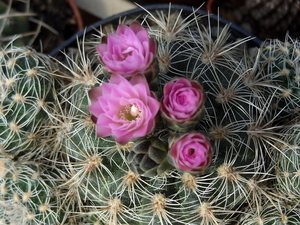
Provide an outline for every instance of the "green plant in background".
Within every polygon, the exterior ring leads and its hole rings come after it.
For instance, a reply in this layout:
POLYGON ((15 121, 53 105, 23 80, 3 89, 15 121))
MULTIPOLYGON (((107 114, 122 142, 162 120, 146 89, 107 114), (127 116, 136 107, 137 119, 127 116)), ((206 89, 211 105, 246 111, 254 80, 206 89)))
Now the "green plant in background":
POLYGON ((7 3, 1 0, 0 5, 0 36, 1 46, 4 46, 12 40, 15 39, 15 36, 19 36, 19 38, 15 40, 15 45, 20 46, 30 45, 36 36, 39 32, 39 27, 35 30, 31 30, 30 24, 28 17, 36 15, 29 11, 29 1, 24 1, 24 6, 25 10, 23 12, 19 12, 11 7, 14 0, 11 0, 7 3))
POLYGON ((205 24, 206 17, 195 14, 183 17, 179 11, 168 11, 147 12, 144 16, 136 17, 134 23, 129 19, 107 34, 103 26, 97 38, 78 41, 78 48, 66 55, 66 59, 62 62, 37 53, 26 54, 25 50, 7 46, 2 50, 1 65, 1 167, 1 204, 4 221, 9 224, 8 201, 27 211, 37 213, 40 205, 47 201, 47 217, 42 211, 37 218, 40 224, 235 224, 300 224, 299 193, 298 110, 299 94, 299 44, 296 40, 283 42, 274 41, 265 42, 260 48, 248 49, 247 43, 251 38, 232 40, 229 26, 222 27, 205 24), (26 139, 30 133, 37 133, 39 138, 31 143, 26 139), (25 174, 16 182, 14 175, 16 170, 23 170, 25 174), (38 172, 42 180, 33 178, 29 171, 38 172), (26 76, 29 71, 37 71, 35 76, 26 76), (19 127, 18 132, 10 131, 14 127, 19 127), (37 190, 38 194, 24 195, 37 190), (16 195, 24 200, 16 201, 16 195))
POLYGON ((300 56, 299 47, 299 42, 291 40, 287 37, 285 42, 281 42, 277 40, 266 41, 263 48, 261 48, 261 52, 259 54, 259 59, 258 66, 264 75, 270 80, 272 80, 270 91, 272 93, 275 89, 276 95, 277 101, 277 111, 281 111, 282 116, 285 115, 288 117, 291 115, 295 117, 299 116, 299 54, 300 56))

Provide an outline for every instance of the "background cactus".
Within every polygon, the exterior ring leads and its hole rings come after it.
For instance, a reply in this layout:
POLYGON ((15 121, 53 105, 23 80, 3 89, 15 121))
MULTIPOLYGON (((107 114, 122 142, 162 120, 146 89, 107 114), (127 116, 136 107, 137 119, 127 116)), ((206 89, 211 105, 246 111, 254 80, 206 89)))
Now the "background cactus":
POLYGON ((3 47, 9 43, 10 41, 14 40, 14 44, 21 47, 27 45, 32 45, 32 44, 36 37, 39 33, 41 28, 42 22, 32 18, 29 18, 37 15, 30 11, 30 0, 20 1, 19 2, 19 6, 17 11, 14 4, 18 1, 14 0, 9 0, 7 1, 0 1, 0 38, 1 46, 3 47), (33 25, 33 21, 36 23, 41 23, 38 25, 33 25), (18 39, 14 38, 18 35, 18 39))
POLYGON ((1 201, 1 209, 3 224, 59 224, 61 214, 59 200, 56 195, 57 183, 57 177, 56 177, 40 163, 27 161, 26 163, 15 162, 11 160, 1 161, 2 166, 1 171, 1 191, 0 195, 1 201))
MULTIPOLYGON (((184 77, 198 81, 202 84, 207 98, 203 117, 197 124, 195 130, 206 134, 214 150, 211 164, 202 174, 192 174, 172 168, 152 176, 147 169, 140 174, 132 169, 140 166, 137 155, 137 142, 133 141, 121 146, 109 137, 100 138, 96 136, 93 118, 87 108, 91 104, 87 92, 94 87, 108 81, 95 48, 102 36, 107 35, 103 26, 96 40, 92 38, 79 41, 77 48, 65 56, 65 62, 51 61, 48 57, 37 54, 27 55, 14 49, 8 54, 9 48, 3 49, 1 84, 1 89, 2 119, 1 143, 14 150, 2 151, 2 171, 10 171, 7 166, 9 157, 22 164, 33 158, 39 166, 42 152, 44 168, 54 168, 50 176, 45 170, 46 184, 35 183, 40 190, 49 190, 55 198, 51 199, 51 219, 59 224, 243 224, 295 224, 300 223, 298 166, 298 117, 290 112, 296 110, 298 106, 299 46, 297 40, 291 44, 273 41, 271 48, 265 44, 259 48, 251 49, 245 44, 250 38, 235 40, 231 34, 229 26, 222 27, 210 25, 210 19, 195 13, 185 17, 175 10, 166 11, 150 12, 134 19, 141 22, 158 42, 159 86, 156 94, 161 97, 163 85, 175 77, 184 77), (17 88, 9 89, 8 80, 16 77, 15 87, 22 87, 30 101, 29 107, 23 102, 21 109, 15 106, 15 97, 19 92, 17 88), (24 143, 25 136, 20 135, 32 129, 39 130, 41 138, 33 145, 25 145, 27 150, 19 150, 16 144, 24 143), (26 125, 31 125, 14 137, 9 126, 11 115, 16 122, 26 117, 26 125), (25 90, 26 84, 30 82, 24 74, 32 68, 37 68, 42 72, 38 79, 25 90), (286 62, 294 67, 288 69, 292 72, 282 80, 276 73, 285 69, 286 62), (286 100, 281 100, 279 93, 283 88, 292 90, 293 95, 286 100), (290 54, 281 54, 279 50, 281 45, 288 46, 290 54), (32 103, 43 98, 43 107, 37 107, 32 103), (289 101, 293 101, 294 110, 286 110, 289 101), (129 159, 134 156, 136 164, 132 165, 129 159), (294 118, 293 122, 286 122, 285 118, 294 118), (16 58, 12 68, 10 58, 16 58), (277 60, 269 60, 271 56, 277 60)), ((168 145, 168 140, 173 134, 164 123, 160 123, 155 131, 146 138, 168 145)), ((15 187, 13 176, 1 176, 2 194, 7 187, 15 187)), ((2 202, 0 207, 4 208, 13 195, 11 190, 2 202)), ((26 175, 27 187, 32 186, 33 179, 26 175)), ((151 148, 148 143, 144 154, 151 148)), ((126 23, 130 23, 132 18, 127 18, 126 23)), ((20 187, 16 190, 28 191, 20 187)))
POLYGON ((15 47, 12 43, 1 49, 0 67, 1 71, 0 88, 1 92, 0 105, 0 141, 1 156, 13 159, 17 159, 21 157, 28 160, 38 157, 43 157, 47 152, 46 136, 50 129, 46 129, 48 122, 51 117, 48 113, 49 102, 53 99, 52 94, 54 82, 54 78, 49 74, 55 70, 54 65, 47 56, 36 52, 30 48, 20 47, 15 47))
POLYGON ((274 93, 277 100, 274 104, 275 107, 277 105, 276 110, 281 113, 281 117, 286 116, 288 120, 299 116, 299 57, 300 54, 299 49, 299 42, 297 41, 289 40, 288 35, 285 42, 277 40, 270 40, 265 42, 264 47, 260 49, 261 51, 259 54, 258 65, 260 71, 261 69, 261 74, 265 79, 270 81, 270 85, 269 89, 270 93, 274 93))

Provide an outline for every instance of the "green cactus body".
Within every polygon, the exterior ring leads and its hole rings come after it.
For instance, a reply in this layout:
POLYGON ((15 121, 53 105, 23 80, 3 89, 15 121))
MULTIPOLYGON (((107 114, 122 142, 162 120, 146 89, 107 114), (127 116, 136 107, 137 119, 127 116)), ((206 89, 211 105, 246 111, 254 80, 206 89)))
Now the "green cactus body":
POLYGON ((299 110, 300 78, 300 70, 299 68, 300 62, 299 58, 300 54, 300 47, 298 42, 291 40, 287 40, 283 42, 278 40, 270 40, 265 42, 263 46, 259 55, 259 60, 258 64, 261 69, 261 73, 269 82, 269 91, 272 93, 276 92, 277 102, 273 102, 283 118, 292 115, 292 118, 299 116, 299 110))
POLYGON ((1 92, 0 105, 0 150, 2 156, 13 158, 21 157, 29 159, 40 154, 45 153, 46 149, 46 145, 43 146, 43 140, 45 136, 46 129, 42 128, 50 121, 47 112, 48 103, 52 100, 52 86, 54 81, 50 74, 55 68, 52 64, 49 58, 30 49, 26 48, 18 48, 10 45, 1 50, 0 65, 1 72, 0 87, 1 92))
POLYGON ((299 125, 293 125, 288 129, 287 129, 282 132, 284 136, 284 143, 280 144, 274 149, 275 153, 274 167, 276 171, 277 185, 278 192, 280 192, 284 195, 288 197, 294 204, 298 204, 300 193, 300 182, 299 151, 299 125))
POLYGON ((266 201, 264 200, 266 199, 261 199, 261 205, 259 205, 259 208, 248 209, 248 210, 243 217, 239 220, 239 224, 256 225, 265 225, 263 224, 272 225, 295 225, 299 223, 299 210, 291 208, 284 202, 283 201, 279 201, 277 206, 274 205, 274 202, 266 201))
POLYGON ((167 160, 167 154, 168 148, 163 141, 156 138, 150 138, 148 139, 143 139, 139 141, 135 141, 134 145, 128 156, 127 160, 130 166, 131 170, 138 174, 142 174, 145 176, 152 177, 161 174, 171 168, 167 160))
MULTIPOLYGON (((61 164, 65 166, 66 176, 65 188, 72 187, 74 192, 68 192, 67 198, 74 203, 70 209, 75 209, 80 213, 87 215, 86 224, 233 224, 243 213, 244 207, 255 204, 261 197, 268 196, 263 187, 267 187, 274 177, 268 174, 272 166, 270 162, 271 152, 269 150, 279 137, 276 133, 279 129, 271 124, 275 119, 271 115, 270 107, 273 100, 262 91, 263 81, 252 86, 248 75, 256 69, 245 64, 249 53, 242 54, 246 39, 230 43, 228 26, 213 34, 202 28, 197 17, 182 24, 175 24, 172 28, 154 25, 149 28, 150 34, 158 40, 158 56, 160 88, 175 76, 182 76, 202 82, 207 98, 204 115, 194 130, 206 133, 214 148, 214 153, 211 165, 203 174, 195 175, 179 172, 171 167, 157 174, 157 163, 144 163, 139 160, 139 154, 147 155, 151 141, 159 137, 163 146, 168 146, 169 135, 164 124, 158 124, 159 128, 145 140, 139 141, 148 146, 137 150, 138 142, 134 140, 125 146, 120 146, 110 138, 96 138, 92 119, 86 107, 89 105, 88 92, 95 84, 109 81, 103 74, 103 70, 96 54, 87 52, 85 57, 80 45, 77 53, 71 55, 65 67, 68 81, 60 89, 56 105, 64 106, 57 112, 57 127, 65 132, 60 144, 63 155, 61 164), (152 176, 146 174, 152 169, 156 173, 152 176), (174 32, 180 27, 186 27, 178 32, 174 32), (144 172, 138 171, 142 165, 144 172), (196 28, 190 25, 196 22, 196 28), (68 121, 67 125, 61 122, 68 121)), ((165 158, 165 152, 157 158, 165 158)), ((159 88, 158 96, 163 92, 159 88)), ((182 21, 180 16, 178 21, 182 21)))
POLYGON ((42 166, 34 162, 29 162, 21 164, 17 162, 8 160, 0 162, 3 164, 1 168, 2 171, 0 180, 1 186, 1 207, 2 219, 8 224, 59 224, 60 219, 59 219, 62 213, 59 208, 60 204, 56 195, 56 188, 57 184, 56 181, 57 177, 53 176, 50 172, 46 172, 42 166))

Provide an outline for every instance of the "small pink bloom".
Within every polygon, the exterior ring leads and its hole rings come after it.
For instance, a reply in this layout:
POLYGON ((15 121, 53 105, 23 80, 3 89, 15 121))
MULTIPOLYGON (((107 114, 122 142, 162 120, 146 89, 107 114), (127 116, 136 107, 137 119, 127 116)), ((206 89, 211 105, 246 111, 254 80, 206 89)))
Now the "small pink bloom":
POLYGON ((146 73, 150 68, 155 60, 156 50, 156 42, 154 38, 149 38, 147 30, 142 27, 138 22, 134 22, 129 26, 121 24, 117 27, 116 33, 110 34, 102 39, 102 43, 96 47, 99 54, 102 62, 105 66, 108 72, 111 74, 117 73, 123 76, 131 76, 140 73, 146 73))
POLYGON ((191 133, 187 133, 182 136, 173 143, 169 151, 168 155, 168 159, 171 164, 182 171, 186 171, 192 173, 199 173, 203 171, 210 165, 213 151, 209 142, 203 134, 196 132, 191 133))
POLYGON ((178 78, 178 79, 168 82, 164 87, 162 102, 161 107, 162 115, 165 120, 170 127, 176 130, 188 127, 197 122, 202 114, 202 110, 205 100, 205 95, 202 86, 198 82, 189 80, 184 78, 178 78))
POLYGON ((96 132, 99 137, 103 137, 112 135, 119 144, 124 144, 136 137, 142 137, 151 132, 154 128, 155 123, 154 119, 159 109, 160 104, 149 89, 148 83, 143 75, 134 75, 129 81, 120 75, 114 74, 116 75, 111 76, 109 83, 104 83, 100 86, 92 89, 89 92, 89 96, 92 104, 88 108, 96 119, 96 132))

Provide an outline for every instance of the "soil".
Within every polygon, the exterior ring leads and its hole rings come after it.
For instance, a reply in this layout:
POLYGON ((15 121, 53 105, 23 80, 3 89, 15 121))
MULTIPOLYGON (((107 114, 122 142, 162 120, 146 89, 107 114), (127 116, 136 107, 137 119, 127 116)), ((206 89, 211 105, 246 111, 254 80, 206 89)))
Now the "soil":
POLYGON ((56 31, 56 34, 49 30, 50 29, 43 28, 39 35, 34 43, 34 48, 43 52, 48 53, 61 44, 67 39, 76 33, 78 30, 77 22, 72 8, 70 6, 67 1, 63 0, 31 0, 31 7, 32 11, 37 13, 39 18, 46 24, 56 31))
POLYGON ((282 41, 286 40, 287 34, 294 39, 300 38, 300 1, 298 0, 225 0, 227 1, 218 0, 214 12, 217 13, 217 6, 219 9, 219 15, 223 18, 233 22, 241 27, 253 35, 263 40, 271 38, 272 39, 276 38, 282 41))
MULTIPOLYGON (((30 11, 37 15, 29 19, 30 23, 30 30, 34 31, 40 26, 39 23, 43 22, 43 24, 39 33, 35 40, 30 46, 40 52, 48 53, 56 48, 66 40, 75 34, 84 27, 81 23, 79 27, 78 17, 76 18, 74 9, 69 4, 70 0, 37 0, 23 1, 13 0, 12 8, 20 12, 25 12, 28 5, 23 2, 30 2, 30 11)), ((10 0, 4 0, 7 4, 10 0)))

